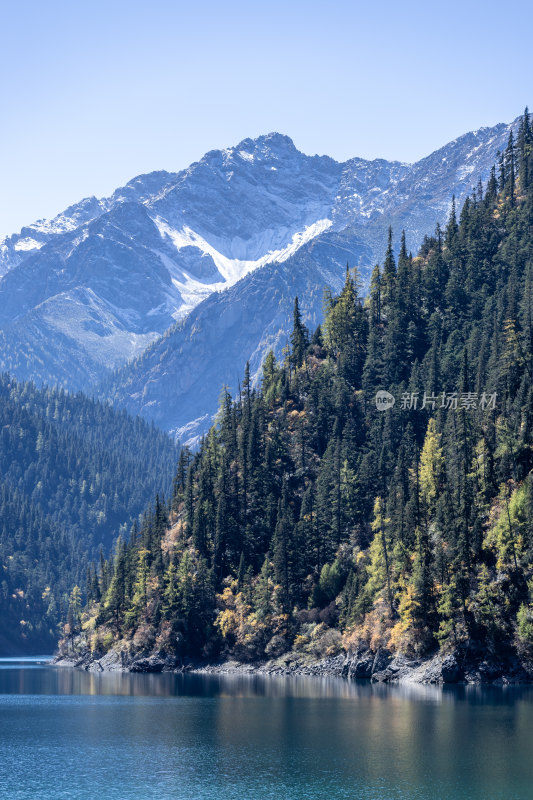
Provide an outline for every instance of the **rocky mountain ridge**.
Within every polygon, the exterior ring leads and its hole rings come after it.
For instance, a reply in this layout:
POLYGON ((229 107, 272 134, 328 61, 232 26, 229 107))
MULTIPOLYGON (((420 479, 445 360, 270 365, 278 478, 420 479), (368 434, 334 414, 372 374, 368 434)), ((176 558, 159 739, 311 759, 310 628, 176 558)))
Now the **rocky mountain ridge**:
POLYGON ((0 242, 0 368, 23 378, 91 391, 103 380, 116 400, 182 434, 193 421, 213 415, 213 399, 203 402, 208 386, 205 382, 180 395, 180 408, 194 409, 177 415, 153 410, 165 403, 165 388, 155 397, 154 375, 139 374, 131 392, 110 378, 110 373, 136 358, 134 369, 142 368, 174 338, 198 334, 198 325, 216 335, 216 347, 205 350, 199 363, 196 345, 160 369, 169 383, 196 368, 211 373, 216 352, 225 354, 216 378, 232 387, 247 358, 258 364, 270 344, 279 352, 286 337, 291 302, 282 276, 290 276, 290 291, 305 290, 311 299, 303 304, 309 325, 319 320, 323 285, 338 289, 347 263, 358 266, 364 290, 372 265, 382 257, 389 224, 397 236, 405 228, 409 247, 416 251, 424 235, 446 218, 453 193, 459 206, 478 181, 486 179, 499 151, 505 147, 511 126, 502 124, 464 135, 415 164, 355 158, 341 164, 327 156, 308 156, 298 151, 290 138, 277 133, 244 140, 234 147, 212 151, 180 173, 156 172, 137 177, 105 199, 86 198, 50 221, 39 221, 0 242), (260 283, 276 305, 260 300, 253 275, 261 271, 260 283), (326 268, 318 267, 314 255, 319 252, 326 268), (245 315, 236 307, 226 313, 234 301, 247 310, 245 315), (241 320, 225 327, 228 317, 241 320), (155 343, 144 360, 141 354, 155 343))

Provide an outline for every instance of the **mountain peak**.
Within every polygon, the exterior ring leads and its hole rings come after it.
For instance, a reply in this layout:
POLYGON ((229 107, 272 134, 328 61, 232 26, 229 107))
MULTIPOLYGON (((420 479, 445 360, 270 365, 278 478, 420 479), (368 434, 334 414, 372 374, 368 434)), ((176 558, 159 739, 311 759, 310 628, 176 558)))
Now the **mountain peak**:
POLYGON ((298 152, 292 139, 287 135, 276 132, 269 132, 271 133, 261 135, 255 138, 245 138, 233 149, 238 150, 251 150, 255 151, 270 150, 280 150, 298 152))
POLYGON ((235 145, 219 151, 212 151, 206 155, 207 160, 222 158, 224 163, 243 161, 249 163, 284 159, 302 156, 289 136, 275 132, 271 132, 254 138, 247 137, 235 145))

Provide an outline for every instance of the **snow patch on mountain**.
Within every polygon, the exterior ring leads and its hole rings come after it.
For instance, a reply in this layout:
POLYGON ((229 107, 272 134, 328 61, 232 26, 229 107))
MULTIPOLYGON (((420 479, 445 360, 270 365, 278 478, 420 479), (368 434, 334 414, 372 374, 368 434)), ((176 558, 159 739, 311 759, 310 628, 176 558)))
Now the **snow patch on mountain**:
POLYGON ((39 249, 43 246, 44 242, 39 242, 32 238, 28 237, 24 239, 20 239, 15 243, 14 248, 15 251, 34 251, 39 249))
MULTIPOLYGON (((201 253, 211 258, 222 278, 221 282, 216 282, 207 287, 213 292, 232 285, 250 272, 270 262, 283 262, 293 255, 299 248, 331 227, 332 223, 330 219, 320 219, 300 231, 293 233, 288 244, 277 249, 268 248, 259 258, 251 259, 231 258, 224 255, 204 238, 187 226, 177 231, 161 218, 155 217, 154 221, 163 238, 167 237, 178 252, 188 248, 194 248, 201 253)), ((289 232, 269 229, 263 232, 263 248, 269 247, 276 238, 288 239, 289 232)), ((199 283, 185 272, 181 271, 186 278, 184 284, 173 274, 172 281, 180 291, 187 287, 189 294, 195 285, 199 288, 199 283)), ((244 241, 230 242, 230 250, 243 252, 244 241)), ((171 274, 174 266, 168 257, 164 257, 164 262, 171 274)), ((253 243, 257 249, 257 241, 253 243)))

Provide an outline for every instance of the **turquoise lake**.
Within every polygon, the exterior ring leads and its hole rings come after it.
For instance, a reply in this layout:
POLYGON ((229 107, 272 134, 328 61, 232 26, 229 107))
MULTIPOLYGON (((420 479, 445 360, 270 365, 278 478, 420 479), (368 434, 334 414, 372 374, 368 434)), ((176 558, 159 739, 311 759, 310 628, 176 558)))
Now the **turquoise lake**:
POLYGON ((331 679, 209 676, 94 674, 51 666, 34 659, 1 659, 0 664, 0 797, 18 800, 151 800, 332 800, 343 798, 362 800, 527 800, 533 799, 533 688, 427 687, 391 687, 331 679))

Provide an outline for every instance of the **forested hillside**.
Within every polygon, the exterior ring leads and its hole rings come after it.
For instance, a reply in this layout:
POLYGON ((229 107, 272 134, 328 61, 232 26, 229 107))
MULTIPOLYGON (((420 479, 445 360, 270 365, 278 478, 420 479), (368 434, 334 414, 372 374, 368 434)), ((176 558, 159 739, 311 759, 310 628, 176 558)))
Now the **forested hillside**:
POLYGON ((0 651, 51 649, 57 639, 57 624, 67 613, 69 593, 75 585, 84 586, 88 564, 102 552, 106 555, 120 530, 127 530, 155 493, 169 491, 177 459, 177 450, 169 437, 146 423, 81 395, 69 395, 63 391, 39 390, 31 383, 19 383, 5 374, 0 379, 0 618, 0 651))
POLYGON ((82 626, 79 648, 86 642, 97 656, 112 647, 143 655, 159 651, 180 656, 234 655, 251 661, 293 650, 316 655, 364 647, 424 656, 440 648, 501 655, 518 652, 526 663, 533 649, 533 255, 533 135, 527 111, 515 142, 513 136, 485 188, 479 185, 462 209, 459 221, 454 208, 445 228, 426 238, 417 257, 409 255, 404 237, 397 263, 390 243, 382 268, 375 267, 369 299, 361 301, 356 272, 349 270, 340 296, 326 298, 325 324, 310 336, 302 323, 296 300, 291 345, 281 364, 270 354, 264 365, 261 389, 253 390, 247 373, 237 400, 223 393, 219 417, 195 456, 182 452, 169 508, 159 502, 127 544, 119 543, 114 560, 91 578, 89 607, 80 615, 78 605, 71 607, 69 637, 82 626))

